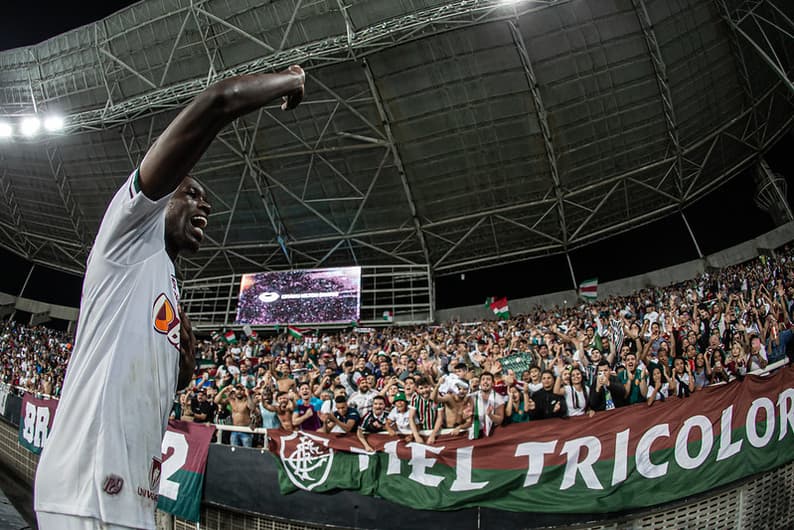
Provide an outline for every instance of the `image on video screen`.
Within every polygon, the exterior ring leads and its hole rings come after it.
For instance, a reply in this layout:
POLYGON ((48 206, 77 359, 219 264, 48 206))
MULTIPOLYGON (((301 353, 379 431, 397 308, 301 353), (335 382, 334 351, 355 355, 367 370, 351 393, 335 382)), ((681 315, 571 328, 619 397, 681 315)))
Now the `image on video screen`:
POLYGON ((328 323, 347 323, 359 320, 361 272, 360 266, 339 268, 257 273, 243 275, 241 282, 236 323, 258 325, 328 323))

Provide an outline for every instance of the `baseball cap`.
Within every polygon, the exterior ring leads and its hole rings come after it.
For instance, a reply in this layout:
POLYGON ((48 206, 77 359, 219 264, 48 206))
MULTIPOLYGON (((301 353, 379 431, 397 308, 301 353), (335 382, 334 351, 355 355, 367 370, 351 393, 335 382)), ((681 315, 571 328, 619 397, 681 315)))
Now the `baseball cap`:
POLYGON ((395 403, 398 401, 402 401, 407 402, 407 400, 405 394, 402 392, 400 392, 394 395, 393 402, 395 403))

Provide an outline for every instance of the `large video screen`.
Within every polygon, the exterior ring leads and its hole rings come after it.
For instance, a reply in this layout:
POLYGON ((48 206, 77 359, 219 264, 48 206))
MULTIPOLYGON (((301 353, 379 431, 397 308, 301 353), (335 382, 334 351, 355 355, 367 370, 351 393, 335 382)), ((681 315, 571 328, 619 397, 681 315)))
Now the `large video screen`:
POLYGON ((341 268, 318 269, 276 272, 264 272, 244 275, 241 282, 236 323, 258 325, 341 323, 346 324, 359 319, 360 303, 361 267, 345 267, 341 268))

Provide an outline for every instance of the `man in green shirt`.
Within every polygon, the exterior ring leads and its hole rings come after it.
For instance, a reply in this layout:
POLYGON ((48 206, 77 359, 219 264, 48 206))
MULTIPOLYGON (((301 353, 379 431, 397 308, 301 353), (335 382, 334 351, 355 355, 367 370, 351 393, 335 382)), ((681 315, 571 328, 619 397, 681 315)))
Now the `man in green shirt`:
POLYGON ((619 379, 625 388, 628 404, 634 404, 644 401, 644 397, 647 393, 647 372, 645 368, 640 369, 637 365, 637 358, 635 353, 628 353, 625 358, 625 364, 626 370, 619 373, 619 379))

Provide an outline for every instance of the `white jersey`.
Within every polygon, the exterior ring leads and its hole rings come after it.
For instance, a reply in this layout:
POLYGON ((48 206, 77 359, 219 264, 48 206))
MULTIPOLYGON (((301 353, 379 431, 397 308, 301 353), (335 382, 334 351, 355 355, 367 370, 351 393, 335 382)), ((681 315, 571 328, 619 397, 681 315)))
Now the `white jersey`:
POLYGON ((160 475, 161 444, 176 388, 179 363, 180 325, 177 306, 179 298, 173 264, 165 251, 165 208, 172 194, 153 202, 137 189, 136 170, 113 198, 105 214, 88 260, 82 294, 78 332, 52 429, 39 463, 35 483, 35 510, 95 518, 110 524, 152 530, 160 475))

